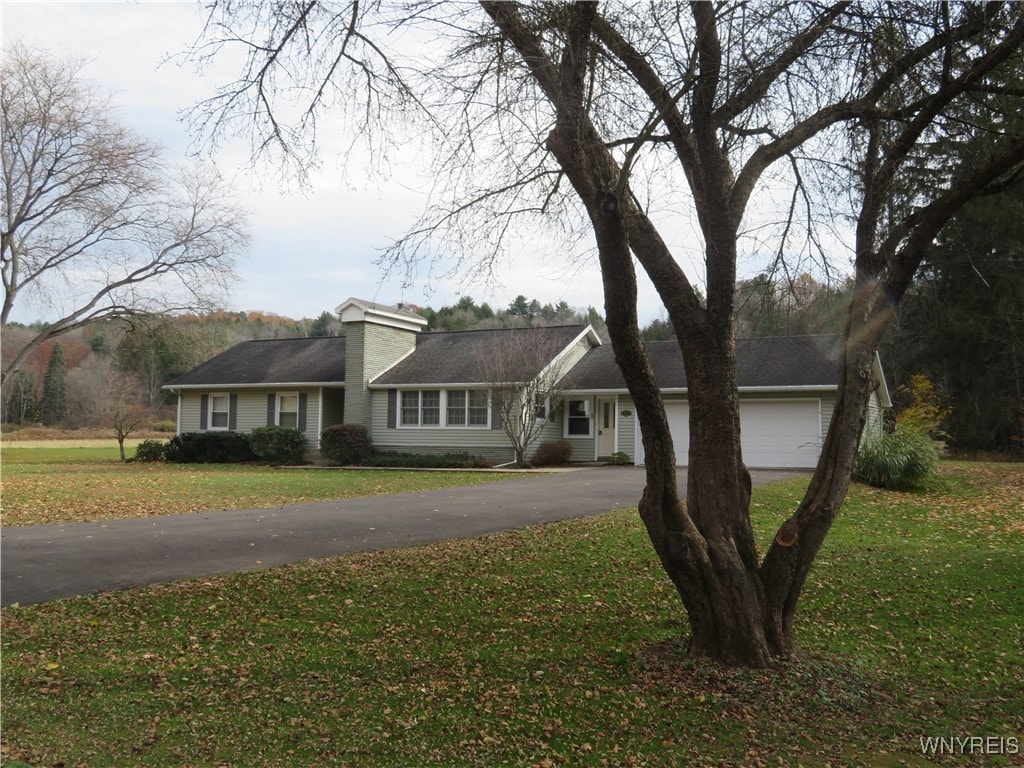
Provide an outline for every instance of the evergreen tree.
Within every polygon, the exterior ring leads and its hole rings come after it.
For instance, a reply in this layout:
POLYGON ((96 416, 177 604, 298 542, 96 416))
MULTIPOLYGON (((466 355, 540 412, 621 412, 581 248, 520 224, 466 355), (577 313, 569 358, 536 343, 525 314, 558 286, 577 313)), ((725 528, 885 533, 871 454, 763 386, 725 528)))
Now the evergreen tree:
POLYGON ((64 420, 67 410, 67 375, 65 359, 62 346, 58 343, 54 345, 43 382, 43 391, 40 406, 41 421, 45 425, 53 425, 58 424, 64 420))
POLYGON ((530 318, 531 314, 530 303, 524 295, 518 295, 509 306, 507 313, 510 315, 526 318, 530 318))
POLYGON ((337 326, 340 321, 337 317, 328 311, 324 311, 312 324, 309 331, 309 337, 330 337, 337 336, 337 326))

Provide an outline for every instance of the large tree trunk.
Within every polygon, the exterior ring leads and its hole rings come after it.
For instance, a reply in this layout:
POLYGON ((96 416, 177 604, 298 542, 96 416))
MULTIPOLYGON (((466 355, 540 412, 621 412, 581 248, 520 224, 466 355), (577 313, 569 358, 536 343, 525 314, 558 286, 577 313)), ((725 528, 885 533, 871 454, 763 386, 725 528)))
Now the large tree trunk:
MULTIPOLYGON (((760 564, 749 517, 751 482, 741 454, 733 313, 738 215, 731 212, 729 193, 732 176, 710 122, 696 127, 692 136, 673 136, 682 156, 687 156, 706 248, 708 288, 707 308, 701 306, 693 289, 652 223, 637 207, 622 172, 585 113, 583 69, 573 65, 586 60, 586 44, 597 7, 589 4, 575 6, 561 69, 556 69, 513 9, 506 4, 485 2, 485 9, 514 44, 556 108, 557 121, 546 142, 585 207, 594 230, 604 286, 606 321, 616 359, 633 400, 644 443, 647 484, 638 508, 649 537, 686 610, 692 634, 691 652, 729 664, 762 667, 793 653, 792 619, 807 573, 846 492, 855 449, 873 382, 869 382, 873 340, 860 335, 855 349, 848 350, 836 413, 815 477, 798 512, 782 524, 764 562, 760 564), (691 437, 686 503, 682 502, 677 485, 674 449, 660 391, 639 335, 634 254, 656 286, 675 329, 686 365, 691 437)), ((714 87, 703 87, 704 113, 713 112, 714 87)), ((712 44, 705 50, 709 71, 716 67, 716 49, 712 44)), ((697 3, 695 15, 707 10, 697 3)))

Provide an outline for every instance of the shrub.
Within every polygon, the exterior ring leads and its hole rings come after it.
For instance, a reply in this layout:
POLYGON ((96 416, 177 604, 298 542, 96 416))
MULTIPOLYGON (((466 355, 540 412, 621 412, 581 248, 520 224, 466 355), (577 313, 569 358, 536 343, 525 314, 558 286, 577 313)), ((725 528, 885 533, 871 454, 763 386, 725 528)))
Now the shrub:
POLYGON ((172 420, 162 420, 151 425, 151 430, 157 432, 174 433, 177 427, 176 422, 172 420))
POLYGON ((165 460, 168 446, 165 442, 158 440, 144 440, 137 446, 134 459, 143 462, 156 462, 165 460))
POLYGON ((250 440, 252 451, 259 459, 272 463, 299 463, 303 462, 306 445, 304 433, 295 428, 276 426, 267 426, 253 429, 250 435, 250 440))
POLYGON ((927 430, 917 425, 897 424, 895 429, 879 438, 866 439, 858 452, 854 470, 854 478, 871 485, 892 490, 908 490, 918 485, 933 473, 939 457, 938 444, 929 435, 927 430))
POLYGON ((541 443, 534 454, 533 463, 539 466, 562 466, 566 464, 570 461, 572 454, 572 444, 567 440, 554 440, 541 443))
POLYGON ((364 426, 356 424, 339 424, 330 426, 322 433, 320 449, 323 457, 333 463, 342 465, 361 464, 370 456, 373 450, 372 443, 367 430, 364 426))
POLYGON ((411 468, 415 469, 428 468, 455 469, 486 468, 492 467, 492 463, 481 457, 463 453, 427 454, 399 453, 385 453, 373 453, 363 462, 364 466, 391 468, 411 468))
POLYGON ((166 459, 171 462, 186 463, 229 463, 251 461, 256 458, 251 448, 249 436, 245 434, 231 431, 186 432, 178 435, 171 440, 166 449, 166 459))
POLYGON ((615 452, 609 458, 609 463, 616 466, 628 466, 633 464, 633 461, 627 453, 623 452, 615 452))

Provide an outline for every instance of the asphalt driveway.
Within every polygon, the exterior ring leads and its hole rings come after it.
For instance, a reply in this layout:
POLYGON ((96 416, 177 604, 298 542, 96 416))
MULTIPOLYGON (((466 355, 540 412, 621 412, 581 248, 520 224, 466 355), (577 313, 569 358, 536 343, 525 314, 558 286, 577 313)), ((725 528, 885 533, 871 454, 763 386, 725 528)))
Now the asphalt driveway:
MULTIPOLYGON (((494 483, 421 492, 250 510, 208 512, 150 518, 3 528, 0 534, 0 601, 1 605, 38 603, 66 597, 225 573, 272 567, 317 558, 468 537, 525 526, 594 515, 637 504, 644 485, 643 469, 602 467, 552 474, 513 477, 494 483)), ((795 473, 754 471, 755 485, 789 477, 795 473)), ((680 487, 685 488, 685 470, 681 470, 680 487)))

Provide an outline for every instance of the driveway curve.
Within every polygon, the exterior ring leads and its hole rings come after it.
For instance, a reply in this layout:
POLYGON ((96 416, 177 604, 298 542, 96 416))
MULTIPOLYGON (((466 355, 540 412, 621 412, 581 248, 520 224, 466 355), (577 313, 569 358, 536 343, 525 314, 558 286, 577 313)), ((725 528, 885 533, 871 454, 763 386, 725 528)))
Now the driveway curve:
MULTIPOLYGON (((0 537, 0 605, 33 604, 61 598, 159 583, 283 565, 304 560, 468 537, 572 518, 592 516, 637 504, 644 485, 644 471, 638 467, 584 469, 542 475, 520 476, 482 485, 250 510, 208 512, 149 518, 3 528, 0 537)), ((757 485, 795 474, 778 472, 752 472, 757 485)), ((680 470, 680 487, 685 489, 685 470, 680 470)))

